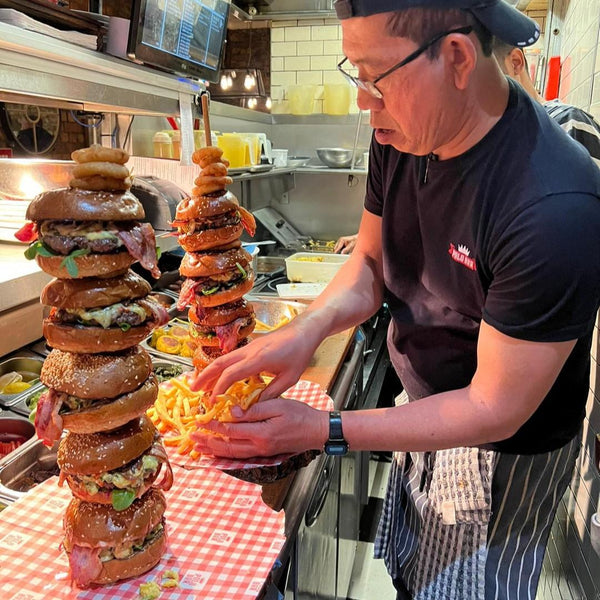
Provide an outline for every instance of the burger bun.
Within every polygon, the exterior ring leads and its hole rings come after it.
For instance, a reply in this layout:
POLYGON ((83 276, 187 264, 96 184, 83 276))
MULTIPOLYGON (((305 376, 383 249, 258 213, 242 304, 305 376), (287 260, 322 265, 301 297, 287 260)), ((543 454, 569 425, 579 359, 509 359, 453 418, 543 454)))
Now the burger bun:
POLYGON ((41 302, 46 305, 61 308, 92 308, 108 306, 124 300, 133 300, 147 296, 151 291, 151 286, 146 280, 131 270, 111 278, 87 277, 83 279, 54 279, 43 288, 41 295, 41 302))
POLYGON ((144 219, 145 215, 141 202, 130 192, 92 191, 75 188, 60 188, 43 192, 34 198, 28 206, 26 214, 27 219, 33 221, 49 220, 86 221, 127 221, 144 219))

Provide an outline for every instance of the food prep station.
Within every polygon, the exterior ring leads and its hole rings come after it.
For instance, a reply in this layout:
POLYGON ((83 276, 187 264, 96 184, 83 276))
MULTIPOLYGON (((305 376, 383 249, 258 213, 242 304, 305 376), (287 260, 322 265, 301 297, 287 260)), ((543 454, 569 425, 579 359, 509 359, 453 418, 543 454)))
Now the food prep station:
MULTIPOLYGON (((263 501, 274 510, 285 513, 285 539, 270 577, 257 597, 266 597, 276 589, 287 598, 308 598, 315 594, 334 594, 348 589, 358 534, 360 515, 367 501, 368 453, 352 452, 341 459, 320 454, 306 466, 262 486, 263 501), (321 561, 313 561, 313 553, 326 538, 328 550, 321 561)), ((281 217, 271 210, 267 217, 278 219, 275 243, 265 244, 256 258, 256 284, 247 298, 252 303, 260 326, 253 332, 254 337, 263 335, 305 310, 310 299, 301 295, 285 299, 279 296, 277 286, 295 284, 287 275, 300 284, 316 281, 322 285, 333 276, 345 259, 330 252, 331 248, 298 233, 290 226, 281 227, 281 217)), ((27 495, 42 481, 57 474, 56 448, 46 448, 36 437, 28 418, 33 402, 45 389, 38 379, 43 362, 50 350, 43 339, 38 339, 0 358, 0 373, 20 370, 32 383, 31 387, 19 393, 0 396, 3 414, 25 431, 26 442, 0 460, 0 502, 3 507, 27 495)), ((318 383, 331 397, 336 408, 350 410, 362 407, 370 396, 364 391, 372 385, 374 378, 373 365, 381 359, 385 336, 381 335, 383 321, 378 317, 357 330, 350 330, 328 338, 317 351, 303 378, 318 383)), ((166 327, 186 323, 186 313, 179 312, 176 306, 180 281, 178 270, 181 253, 168 247, 161 260, 163 275, 155 285, 152 294, 167 310, 172 320, 166 327)), ((148 211, 153 225, 159 232, 166 230, 165 221, 170 219, 178 198, 176 193, 154 180, 152 190, 160 189, 161 193, 146 193, 144 206, 160 205, 148 211)), ((161 377, 172 376, 193 368, 190 358, 157 350, 150 335, 141 345, 151 354, 155 371, 161 377)), ((267 226, 263 226, 262 238, 274 238, 267 226)))

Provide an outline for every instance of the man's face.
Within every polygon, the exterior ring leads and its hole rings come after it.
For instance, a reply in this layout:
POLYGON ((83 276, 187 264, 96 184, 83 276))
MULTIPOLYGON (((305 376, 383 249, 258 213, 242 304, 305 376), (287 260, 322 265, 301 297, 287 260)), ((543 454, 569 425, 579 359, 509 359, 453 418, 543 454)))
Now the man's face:
MULTIPOLYGON (((383 95, 383 99, 377 99, 362 90, 358 89, 358 104, 360 108, 371 112, 371 125, 375 130, 375 136, 379 143, 392 145, 399 151, 422 155, 432 152, 450 138, 452 120, 454 126, 460 117, 448 83, 443 59, 430 60, 428 56, 423 55, 383 79, 376 85, 383 95)), ((373 80, 417 49, 417 44, 405 38, 393 37, 387 33, 388 14, 384 13, 363 18, 352 18, 342 21, 343 49, 350 62, 358 68, 358 77, 364 80, 373 80)))

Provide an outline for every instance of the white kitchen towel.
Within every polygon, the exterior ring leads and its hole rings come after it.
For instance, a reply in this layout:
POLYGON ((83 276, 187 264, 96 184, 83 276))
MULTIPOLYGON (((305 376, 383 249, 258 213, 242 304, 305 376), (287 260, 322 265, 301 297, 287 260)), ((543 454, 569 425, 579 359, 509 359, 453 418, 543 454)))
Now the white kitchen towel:
POLYGON ((487 540, 488 526, 491 514, 491 488, 496 452, 474 448, 454 448, 436 452, 427 499, 424 507, 420 541, 416 559, 409 583, 415 600, 438 600, 442 598, 460 598, 464 600, 483 600, 485 595, 485 569, 487 554, 487 540))

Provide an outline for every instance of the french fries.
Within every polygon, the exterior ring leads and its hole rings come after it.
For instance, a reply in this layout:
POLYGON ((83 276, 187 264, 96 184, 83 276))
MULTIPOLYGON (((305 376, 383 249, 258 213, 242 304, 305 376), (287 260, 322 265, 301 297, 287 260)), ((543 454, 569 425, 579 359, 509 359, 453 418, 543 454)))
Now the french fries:
POLYGON ((225 394, 218 395, 215 402, 211 404, 209 393, 203 391, 193 392, 189 387, 187 377, 175 378, 159 386, 158 396, 153 406, 146 412, 162 435, 165 446, 176 447, 177 454, 188 455, 194 459, 199 457, 199 453, 193 449, 194 443, 190 436, 200 426, 214 419, 222 421, 231 421, 231 407, 238 405, 245 410, 258 400, 267 384, 261 376, 253 376, 236 382, 229 387, 225 394))
POLYGON ((286 324, 290 322, 291 318, 287 316, 283 316, 276 324, 272 326, 256 318, 255 321, 256 325, 255 326, 255 331, 265 331, 269 332, 279 328, 286 324))

